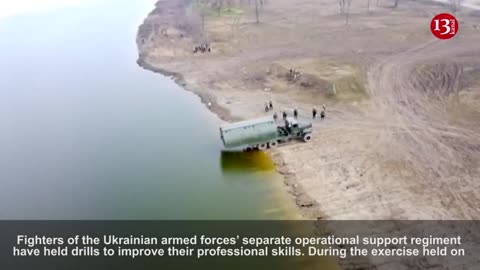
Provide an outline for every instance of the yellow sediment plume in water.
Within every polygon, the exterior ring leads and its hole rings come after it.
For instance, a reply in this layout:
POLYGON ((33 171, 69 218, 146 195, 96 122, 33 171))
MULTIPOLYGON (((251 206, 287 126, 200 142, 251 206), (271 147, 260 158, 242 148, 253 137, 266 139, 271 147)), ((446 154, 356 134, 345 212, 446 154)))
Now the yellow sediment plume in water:
POLYGON ((223 151, 221 157, 221 163, 223 171, 257 171, 262 172, 275 170, 275 166, 273 162, 267 154, 262 151, 236 152, 231 152, 223 151))
MULTIPOLYGON (((251 171, 252 172, 275 172, 275 165, 268 155, 264 151, 232 152, 224 151, 221 155, 221 164, 224 172, 233 172, 231 173, 251 171)), ((296 220, 301 218, 293 202, 288 199, 287 194, 282 188, 282 182, 279 178, 279 181, 272 181, 273 185, 273 189, 278 189, 278 192, 273 192, 269 195, 273 197, 268 201, 274 201, 276 205, 267 206, 261 210, 266 217, 277 219, 280 214, 284 220, 296 220)), ((307 256, 301 256, 290 258, 290 263, 295 266, 296 269, 309 270, 307 269, 337 270, 341 269, 337 263, 336 257, 321 257, 315 256, 311 257, 307 256)), ((304 227, 299 228, 295 226, 292 229, 304 230, 304 227)))

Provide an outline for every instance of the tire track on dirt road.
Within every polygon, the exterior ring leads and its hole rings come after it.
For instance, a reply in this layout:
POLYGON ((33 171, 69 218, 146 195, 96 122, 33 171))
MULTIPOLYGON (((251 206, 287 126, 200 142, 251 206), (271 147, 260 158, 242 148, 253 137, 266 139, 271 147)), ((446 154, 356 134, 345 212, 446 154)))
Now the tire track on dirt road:
MULTIPOLYGON (((368 73, 368 79, 369 89, 376 115, 381 117, 375 120, 381 122, 379 133, 379 140, 384 147, 382 155, 408 162, 418 177, 418 181, 430 187, 450 201, 447 208, 451 207, 459 210, 458 214, 468 219, 473 213, 478 217, 479 211, 462 210, 466 207, 470 209, 472 204, 478 204, 478 199, 473 203, 467 202, 466 198, 459 193, 458 187, 465 185, 479 186, 473 179, 477 178, 477 174, 480 141, 476 127, 462 127, 454 125, 448 118, 447 104, 450 95, 458 94, 462 66, 454 62, 450 62, 448 68, 439 68, 438 74, 422 76, 416 72, 416 68, 427 61, 432 62, 453 58, 456 51, 436 40, 432 40, 404 52, 388 57, 371 68, 368 73)), ((473 47, 465 47, 461 52, 477 50, 473 47)), ((445 211, 444 215, 451 216, 445 211)))

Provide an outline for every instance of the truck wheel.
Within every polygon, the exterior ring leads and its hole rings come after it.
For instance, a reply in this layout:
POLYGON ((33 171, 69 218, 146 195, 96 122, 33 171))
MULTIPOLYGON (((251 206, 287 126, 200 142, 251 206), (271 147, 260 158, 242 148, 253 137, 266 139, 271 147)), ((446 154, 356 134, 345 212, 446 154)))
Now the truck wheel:
POLYGON ((268 146, 267 145, 266 143, 261 143, 263 144, 259 144, 258 147, 259 150, 266 150, 268 146))
POLYGON ((278 142, 276 141, 272 141, 268 143, 269 148, 274 148, 278 146, 278 142))
POLYGON ((312 137, 311 134, 307 133, 308 134, 304 134, 303 139, 306 143, 307 142, 311 141, 312 137))

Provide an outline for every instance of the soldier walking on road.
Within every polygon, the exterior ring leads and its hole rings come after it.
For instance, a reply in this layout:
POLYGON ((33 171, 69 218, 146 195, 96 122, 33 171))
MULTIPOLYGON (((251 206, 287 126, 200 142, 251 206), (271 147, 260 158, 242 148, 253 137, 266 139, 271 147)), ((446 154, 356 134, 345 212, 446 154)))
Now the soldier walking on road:
POLYGON ((283 115, 283 119, 286 120, 287 116, 287 114, 284 110, 283 115))
POLYGON ((269 102, 269 109, 272 110, 273 110, 273 104, 271 100, 269 102))
POLYGON ((268 103, 265 103, 265 112, 268 112, 269 110, 269 108, 268 103))
POLYGON ((312 110, 312 115, 313 119, 315 119, 317 114, 317 109, 314 107, 312 110))
POLYGON ((278 117, 277 113, 275 112, 273 116, 274 121, 276 122, 278 117))
POLYGON ((322 110, 320 116, 321 116, 321 120, 323 120, 325 117, 325 110, 322 110))
POLYGON ((295 120, 298 116, 298 110, 295 108, 293 112, 295 120))

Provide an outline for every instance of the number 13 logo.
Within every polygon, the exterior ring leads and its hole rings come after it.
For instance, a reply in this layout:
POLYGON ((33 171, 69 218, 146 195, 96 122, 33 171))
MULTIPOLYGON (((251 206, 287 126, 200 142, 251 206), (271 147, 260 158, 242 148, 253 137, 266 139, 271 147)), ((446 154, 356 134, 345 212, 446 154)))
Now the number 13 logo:
POLYGON ((442 13, 435 16, 432 20, 430 26, 432 34, 436 37, 440 39, 449 39, 456 35, 458 31, 458 22, 454 16, 450 14, 446 13, 442 13))

